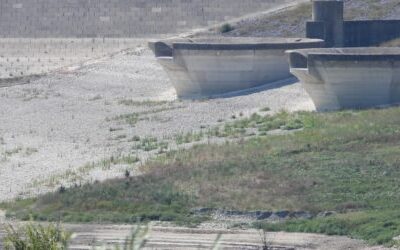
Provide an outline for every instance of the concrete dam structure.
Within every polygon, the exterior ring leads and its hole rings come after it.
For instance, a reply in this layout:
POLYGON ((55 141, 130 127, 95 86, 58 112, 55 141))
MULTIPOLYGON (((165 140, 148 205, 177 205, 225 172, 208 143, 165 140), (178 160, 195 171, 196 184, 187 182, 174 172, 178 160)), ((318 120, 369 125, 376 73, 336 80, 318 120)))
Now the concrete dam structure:
MULTIPOLYGON (((176 90, 179 97, 192 97, 217 95, 233 91, 243 90, 271 83, 291 77, 290 71, 301 80, 313 99, 318 110, 326 110, 346 108, 360 108, 397 102, 396 92, 391 96, 380 94, 362 99, 363 93, 358 97, 352 92, 359 87, 365 87, 365 93, 379 93, 373 89, 380 89, 382 93, 388 91, 387 84, 391 86, 396 85, 396 77, 392 77, 394 82, 375 85, 363 77, 376 71, 370 79, 383 74, 396 75, 397 67, 381 66, 387 61, 398 54, 397 49, 379 50, 366 48, 358 50, 320 50, 322 55, 329 54, 333 61, 327 60, 322 68, 311 66, 307 70, 307 63, 300 68, 296 68, 294 61, 297 56, 307 52, 291 52, 292 69, 289 70, 288 60, 285 56, 285 50, 327 47, 356 47, 360 44, 373 44, 386 41, 400 36, 400 20, 376 21, 380 25, 369 25, 372 21, 356 21, 348 22, 344 21, 344 1, 313 0, 313 21, 307 22, 307 37, 314 40, 295 38, 234 38, 176 39, 149 43, 156 56, 159 63, 163 66, 176 90), (372 62, 368 61, 373 56, 378 56, 379 60, 372 62), (348 83, 343 85, 334 85, 340 82, 348 83), (337 74, 336 80, 330 79, 337 74), (315 76, 311 71, 318 71, 315 76), (336 89, 330 86, 341 86, 336 89)), ((314 54, 310 53, 310 63, 314 63, 314 54)), ((385 81, 383 77, 375 80, 385 81)), ((323 63, 317 60, 316 64, 323 63)))
POLYGON ((306 23, 306 36, 309 38, 314 38, 323 39, 326 43, 326 47, 364 47, 377 46, 384 42, 398 38, 400 38, 400 20, 356 20, 350 21, 344 20, 344 2, 340 0, 312 0, 313 4, 313 20, 306 23))
POLYGON ((73 38, 80 37, 87 38, 98 37, 115 37, 132 38, 143 37, 158 34, 174 34, 200 27, 204 27, 255 12, 271 8, 275 6, 290 3, 290 0, 0 0, 0 37, 17 38, 73 38))
POLYGON ((163 67, 168 74, 174 86, 179 97, 188 98, 205 97, 243 90, 290 78, 289 66, 285 51, 289 49, 295 49, 323 47, 324 41, 317 39, 293 38, 232 38, 225 37, 221 38, 175 39, 156 42, 150 42, 149 46, 154 52, 158 61, 163 67))
POLYGON ((289 51, 290 59, 291 73, 298 77, 311 97, 318 111, 321 111, 359 108, 369 108, 377 106, 396 104, 400 103, 400 49, 396 48, 326 48, 322 49, 312 49, 289 51))
POLYGON ((301 81, 304 87, 311 97, 317 109, 321 111, 329 110, 370 108, 375 106, 396 104, 400 102, 400 48, 360 47, 364 46, 375 46, 387 41, 400 37, 400 20, 376 20, 344 21, 343 17, 344 7, 343 1, 331 1, 313 0, 313 21, 307 22, 307 37, 324 39, 327 47, 337 48, 313 49, 289 51, 291 72, 301 81))

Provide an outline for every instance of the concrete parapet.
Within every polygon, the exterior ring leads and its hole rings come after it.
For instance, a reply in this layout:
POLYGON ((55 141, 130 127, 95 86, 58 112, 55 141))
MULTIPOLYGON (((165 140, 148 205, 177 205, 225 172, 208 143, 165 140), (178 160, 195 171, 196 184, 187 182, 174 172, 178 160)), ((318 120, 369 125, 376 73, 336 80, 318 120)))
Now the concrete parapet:
POLYGON ((317 109, 321 111, 347 109, 352 109, 367 108, 385 105, 400 103, 400 49, 396 48, 344 48, 340 49, 312 49, 288 51, 290 60, 291 73, 298 77, 311 97, 317 109))
POLYGON ((171 40, 156 42, 150 42, 149 46, 154 52, 158 60, 168 74, 176 90, 179 97, 186 98, 192 98, 217 95, 256 87, 281 80, 283 80, 291 77, 287 58, 284 51, 290 49, 323 47, 323 40, 295 38, 208 38, 188 39, 171 40))

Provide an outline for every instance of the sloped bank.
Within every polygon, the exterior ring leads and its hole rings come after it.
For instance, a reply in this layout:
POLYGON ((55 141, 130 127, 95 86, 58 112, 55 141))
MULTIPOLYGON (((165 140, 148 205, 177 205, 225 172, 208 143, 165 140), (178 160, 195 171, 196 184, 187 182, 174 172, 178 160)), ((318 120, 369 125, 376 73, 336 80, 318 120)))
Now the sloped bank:
POLYGON ((136 222, 139 218, 143 220, 173 221, 178 223, 197 224, 210 218, 206 216, 193 216, 192 209, 196 207, 222 208, 233 211, 310 211, 315 213, 334 210, 340 214, 329 218, 298 222, 292 227, 278 227, 284 230, 317 232, 346 235, 366 240, 373 244, 395 244, 393 238, 399 235, 400 221, 400 189, 398 165, 400 161, 399 148, 400 135, 399 131, 400 115, 400 108, 392 108, 383 110, 350 111, 333 113, 311 113, 305 112, 290 114, 303 124, 304 129, 295 133, 277 136, 267 136, 233 144, 197 146, 191 149, 177 152, 170 152, 143 166, 144 175, 139 176, 94 183, 61 190, 34 199, 18 201, 0 205, 8 211, 8 216, 24 219, 32 217, 37 220, 58 220, 80 222, 136 222), (301 227, 309 222, 313 226, 301 227))

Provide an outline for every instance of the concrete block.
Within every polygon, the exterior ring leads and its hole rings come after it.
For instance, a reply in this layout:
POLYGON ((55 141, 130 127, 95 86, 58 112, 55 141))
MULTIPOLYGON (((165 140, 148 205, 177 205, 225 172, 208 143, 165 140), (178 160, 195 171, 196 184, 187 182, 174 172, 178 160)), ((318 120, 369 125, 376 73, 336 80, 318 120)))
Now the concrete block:
POLYGON ((342 49, 319 49, 299 50, 289 51, 290 58, 291 72, 300 79, 304 87, 313 100, 317 110, 324 111, 329 110, 352 109, 369 108, 384 105, 390 105, 399 103, 400 99, 400 49, 396 48, 347 48, 342 49))

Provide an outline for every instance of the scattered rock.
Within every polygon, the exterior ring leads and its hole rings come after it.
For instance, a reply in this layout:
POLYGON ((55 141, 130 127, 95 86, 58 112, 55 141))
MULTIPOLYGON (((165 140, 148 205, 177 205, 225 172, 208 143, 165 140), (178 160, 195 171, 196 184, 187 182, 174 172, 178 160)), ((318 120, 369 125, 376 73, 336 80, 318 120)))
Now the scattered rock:
POLYGON ((292 212, 290 215, 291 218, 302 219, 312 219, 314 216, 309 212, 303 211, 299 211, 297 212, 292 212))
POLYGON ((275 215, 280 218, 287 218, 289 216, 290 212, 288 211, 277 211, 279 212, 275 212, 275 215))
POLYGON ((328 217, 338 214, 334 211, 326 211, 318 213, 317 217, 328 217))
POLYGON ((257 220, 264 220, 269 218, 272 214, 272 212, 266 212, 258 211, 256 212, 257 220))
POLYGON ((195 208, 190 211, 194 214, 202 214, 211 213, 217 210, 213 208, 195 208))
POLYGON ((225 210, 209 208, 196 208, 192 210, 192 214, 199 215, 211 215, 214 219, 221 220, 251 220, 255 221, 264 220, 268 220, 272 221, 290 219, 290 218, 299 219, 310 219, 314 217, 311 212, 301 211, 297 211, 293 212, 285 210, 281 211, 274 212, 268 211, 249 211, 229 210, 225 210))

